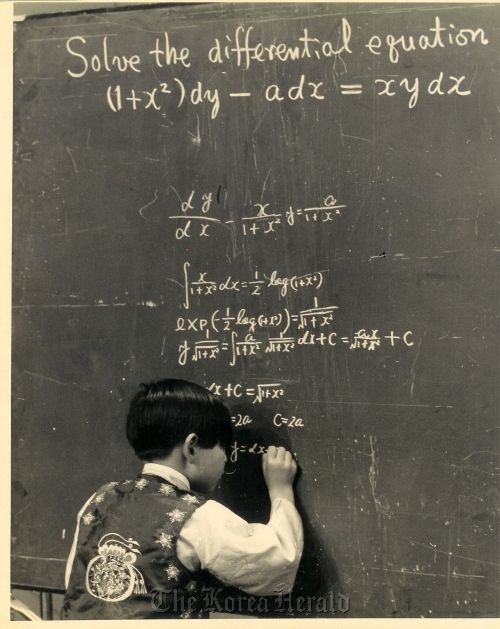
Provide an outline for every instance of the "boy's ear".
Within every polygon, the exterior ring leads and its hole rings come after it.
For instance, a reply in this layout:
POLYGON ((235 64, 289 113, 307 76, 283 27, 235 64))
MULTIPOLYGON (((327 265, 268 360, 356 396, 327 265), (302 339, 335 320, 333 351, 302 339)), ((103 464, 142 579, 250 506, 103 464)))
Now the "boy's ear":
POLYGON ((183 444, 182 451, 184 456, 190 461, 194 456, 198 447, 198 436, 194 433, 190 433, 186 438, 183 444))

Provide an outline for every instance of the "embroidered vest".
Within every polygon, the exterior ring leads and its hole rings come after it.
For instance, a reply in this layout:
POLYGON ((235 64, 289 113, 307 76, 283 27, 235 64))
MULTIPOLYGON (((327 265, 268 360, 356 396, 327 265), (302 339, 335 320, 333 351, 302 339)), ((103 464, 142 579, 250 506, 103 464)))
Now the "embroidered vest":
POLYGON ((205 617, 203 602, 212 579, 206 571, 189 572, 178 559, 176 552, 176 542, 181 529, 196 509, 206 501, 205 497, 194 492, 181 490, 157 476, 141 474, 137 479, 108 484, 100 488, 80 519, 78 540, 71 574, 61 613, 61 619, 127 619, 150 618, 196 618, 205 617))

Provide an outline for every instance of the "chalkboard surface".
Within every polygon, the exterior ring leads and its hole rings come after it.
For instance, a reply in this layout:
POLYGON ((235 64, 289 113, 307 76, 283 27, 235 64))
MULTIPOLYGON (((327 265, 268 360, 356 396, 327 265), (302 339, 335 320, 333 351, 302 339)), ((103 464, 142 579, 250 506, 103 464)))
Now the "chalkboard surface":
POLYGON ((220 498, 248 519, 267 521, 269 507, 260 473, 260 455, 269 444, 284 443, 294 451, 301 468, 296 493, 306 532, 306 546, 295 593, 309 600, 334 593, 344 609, 294 608, 292 615, 339 615, 364 616, 494 616, 498 614, 498 366, 499 86, 499 6, 311 4, 172 6, 34 19, 18 25, 15 34, 14 156, 12 581, 19 584, 60 589, 78 508, 102 482, 134 476, 141 467, 126 444, 123 425, 128 402, 140 381, 176 376, 199 382, 225 398, 233 411, 235 438, 220 498))

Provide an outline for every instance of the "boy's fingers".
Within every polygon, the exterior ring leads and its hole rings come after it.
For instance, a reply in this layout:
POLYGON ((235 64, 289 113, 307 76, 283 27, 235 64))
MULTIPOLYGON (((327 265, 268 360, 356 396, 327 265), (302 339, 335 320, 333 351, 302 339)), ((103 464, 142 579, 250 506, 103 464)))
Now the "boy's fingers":
POLYGON ((266 456, 268 461, 270 461, 276 457, 276 450, 275 446, 269 446, 264 456, 266 456))
POLYGON ((289 450, 282 446, 277 447, 272 445, 268 447, 266 453, 263 454, 263 460, 268 460, 266 461, 277 460, 289 463, 294 461, 292 454, 289 450))

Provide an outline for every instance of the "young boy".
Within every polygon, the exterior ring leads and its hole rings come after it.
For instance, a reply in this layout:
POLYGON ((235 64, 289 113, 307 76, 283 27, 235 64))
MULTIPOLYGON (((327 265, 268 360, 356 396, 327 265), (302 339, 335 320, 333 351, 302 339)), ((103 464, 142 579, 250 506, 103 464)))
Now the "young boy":
POLYGON ((103 485, 84 505, 78 515, 78 522, 66 570, 66 594, 61 615, 62 619, 110 619, 180 617, 203 617, 207 586, 216 579, 224 585, 233 586, 253 595, 277 595, 292 590, 303 547, 302 523, 294 505, 293 482, 297 467, 290 453, 281 447, 270 446, 262 458, 264 475, 271 501, 271 512, 268 524, 250 524, 219 503, 204 495, 214 490, 223 474, 227 451, 232 439, 232 425, 229 410, 221 400, 201 386, 181 380, 165 379, 142 386, 131 402, 127 418, 127 437, 136 454, 145 464, 137 479, 103 485))

